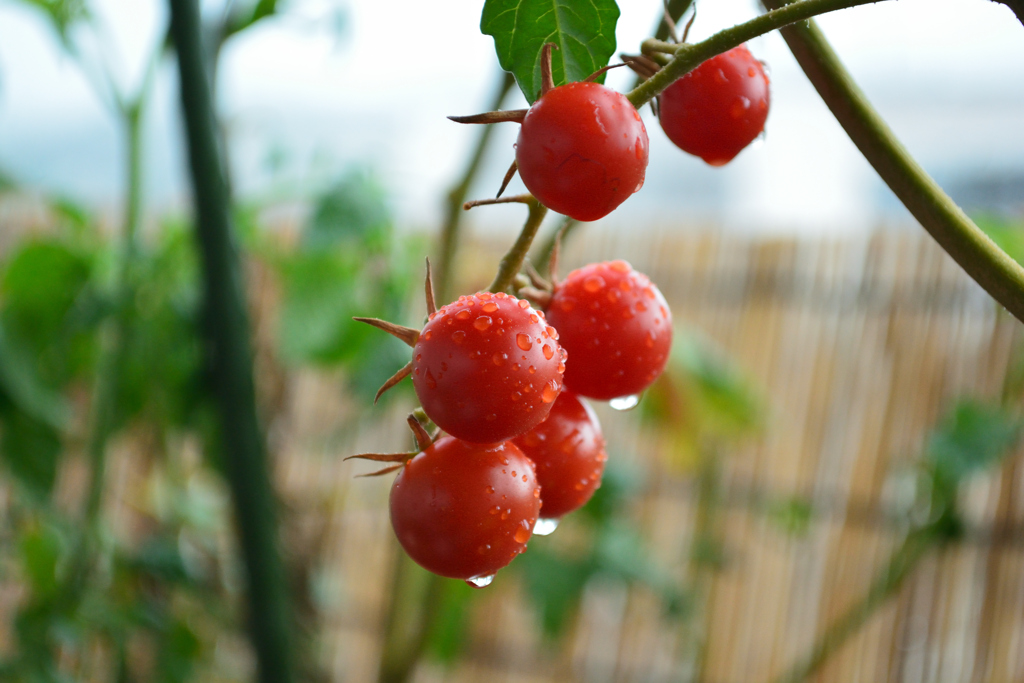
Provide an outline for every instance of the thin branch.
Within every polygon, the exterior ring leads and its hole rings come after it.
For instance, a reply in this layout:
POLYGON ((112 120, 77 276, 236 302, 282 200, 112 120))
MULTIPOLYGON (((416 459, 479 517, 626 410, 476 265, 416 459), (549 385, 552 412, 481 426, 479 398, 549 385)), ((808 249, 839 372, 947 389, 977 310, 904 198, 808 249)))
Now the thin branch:
MULTIPOLYGON (((449 192, 446 198, 445 221, 441 229, 434 276, 435 291, 439 301, 446 302, 452 298, 451 293, 455 258, 458 250, 463 214, 462 208, 472 184, 479 170, 483 158, 493 136, 494 126, 485 126, 480 129, 477 139, 462 176, 449 192)), ((491 101, 491 110, 498 110, 515 83, 513 76, 509 73, 502 72, 501 80, 491 101)))
POLYGON ((541 88, 540 95, 542 96, 555 87, 554 84, 552 69, 552 63, 551 52, 553 48, 557 50, 557 45, 549 42, 543 45, 540 58, 541 76, 541 88))
POLYGON ((517 161, 513 160, 503 179, 495 198, 500 198, 517 171, 517 161))
MULTIPOLYGON (((675 57, 657 74, 637 87, 626 96, 638 110, 676 80, 709 58, 738 46, 751 39, 793 23, 809 19, 818 15, 838 10, 876 2, 880 0, 800 0, 794 3, 770 11, 749 21, 722 31, 699 43, 676 46, 675 57)), ((655 46, 659 49, 670 44, 659 41, 645 41, 645 45, 655 46)))
POLYGON ((866 594, 831 624, 815 643, 805 657, 784 674, 775 679, 775 683, 801 683, 817 672, 824 663, 855 634, 860 630, 872 615, 894 595, 898 592, 907 578, 930 549, 934 548, 941 537, 935 534, 933 527, 926 527, 910 533, 890 557, 884 568, 877 574, 866 594))
POLYGON ((499 269, 489 288, 491 292, 505 291, 509 288, 513 280, 520 270, 535 236, 548 210, 547 208, 531 197, 528 203, 529 209, 528 217, 520 234, 516 241, 500 262, 499 269))
POLYGON ((421 452, 426 451, 433 443, 431 436, 427 431, 423 425, 413 413, 407 416, 407 422, 412 430, 418 447, 421 452))
MULTIPOLYGON (((783 36, 804 72, 856 146, 911 213, 953 259, 985 290, 1019 320, 1024 321, 1024 269, 990 240, 915 161, 872 107, 843 66, 813 21, 782 30, 783 36)), ((767 0, 766 5, 777 5, 779 0, 767 0)))
POLYGON ((529 194, 517 195, 468 201, 463 204, 463 209, 467 210, 481 206, 495 205, 499 204, 518 203, 530 205, 537 201, 529 194))

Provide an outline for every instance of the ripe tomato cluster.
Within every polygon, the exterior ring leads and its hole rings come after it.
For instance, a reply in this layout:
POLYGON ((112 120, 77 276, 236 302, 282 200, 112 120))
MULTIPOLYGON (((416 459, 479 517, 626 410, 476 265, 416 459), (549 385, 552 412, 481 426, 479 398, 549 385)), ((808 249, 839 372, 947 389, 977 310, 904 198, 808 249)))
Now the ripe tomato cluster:
POLYGON ((352 456, 395 464, 379 472, 399 471, 390 494, 390 514, 395 534, 408 555, 431 572, 483 586, 525 548, 533 533, 550 533, 560 518, 584 505, 599 486, 607 457, 600 425, 584 396, 605 401, 642 392, 663 371, 671 342, 671 316, 664 298, 652 283, 623 260, 583 267, 538 296, 546 305, 546 312, 511 294, 483 292, 462 297, 434 311, 428 273, 428 322, 419 330, 363 318, 412 345, 412 361, 383 386, 382 392, 410 374, 426 419, 408 418, 419 444, 418 452, 352 456), (433 434, 427 431, 430 422, 440 429, 433 434))
MULTIPOLYGON (((411 375, 423 416, 408 418, 418 442, 418 452, 352 456, 394 463, 376 474, 399 470, 391 491, 390 514, 396 536, 410 556, 429 571, 482 586, 524 550, 533 533, 550 533, 559 518, 584 505, 600 484, 607 456, 598 420, 584 398, 611 401, 614 408, 635 405, 637 398, 664 370, 671 346, 673 321, 666 301, 653 283, 622 260, 587 265, 573 272, 562 282, 531 276, 538 287, 519 289, 542 308, 506 292, 479 292, 436 308, 427 268, 427 323, 419 330, 363 318, 410 344, 413 358, 381 388, 381 392, 411 375)), ((648 137, 641 117, 626 97, 590 80, 553 87, 548 45, 541 54, 543 85, 539 99, 526 111, 496 112, 454 119, 466 123, 521 122, 515 161, 505 181, 517 170, 532 195, 541 204, 578 220, 591 221, 607 215, 643 185, 648 159, 648 137)), ((663 129, 675 144, 715 166, 728 162, 762 132, 768 109, 768 80, 761 66, 743 45, 706 62, 667 88, 660 99, 659 116, 663 129)))

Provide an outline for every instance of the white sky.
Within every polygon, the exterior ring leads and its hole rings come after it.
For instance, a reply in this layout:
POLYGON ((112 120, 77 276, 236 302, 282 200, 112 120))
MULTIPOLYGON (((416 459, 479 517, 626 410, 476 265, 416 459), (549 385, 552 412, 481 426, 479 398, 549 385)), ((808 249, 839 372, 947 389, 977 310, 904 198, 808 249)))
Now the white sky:
MULTIPOLYGON (((223 57, 220 102, 233 139, 236 177, 244 193, 266 189, 265 161, 273 149, 287 149, 293 178, 332 173, 355 160, 376 168, 392 192, 404 222, 428 226, 437 220, 440 194, 460 169, 475 132, 446 120, 445 115, 478 112, 490 95, 497 69, 492 40, 478 31, 481 0, 294 0, 287 17, 263 24, 231 43, 223 57), (341 37, 330 28, 340 6, 348 17, 341 37)), ((993 171, 1024 168, 1024 29, 1007 8, 987 0, 899 0, 843 11, 821 18, 822 27, 848 66, 906 144, 938 176, 959 169, 993 171)), ((766 144, 745 152, 726 169, 712 169, 670 147, 649 111, 643 112, 653 144, 647 187, 619 209, 657 220, 687 212, 740 227, 763 224, 773 229, 815 231, 826 225, 861 228, 878 217, 864 199, 877 192, 877 181, 796 68, 779 35, 754 40, 750 48, 772 68, 773 100, 766 144)), ((39 15, 9 0, 0 4, 0 165, 26 181, 102 204, 114 203, 120 191, 121 155, 119 131, 74 62, 60 55, 39 15)), ((136 87, 148 53, 166 21, 164 3, 153 0, 93 0, 104 34, 77 36, 90 58, 112 66, 114 81, 127 90, 136 87)), ((183 187, 173 65, 162 65, 148 131, 148 194, 159 206, 180 201, 183 187)), ((658 17, 659 0, 625 0, 617 29, 619 51, 635 51, 658 17)), ((755 15, 752 0, 700 0, 692 40, 755 15)), ((509 124, 502 131, 478 192, 490 194, 510 160, 516 127, 509 124)), ((630 76, 621 69, 608 79, 611 86, 623 88, 630 76)))

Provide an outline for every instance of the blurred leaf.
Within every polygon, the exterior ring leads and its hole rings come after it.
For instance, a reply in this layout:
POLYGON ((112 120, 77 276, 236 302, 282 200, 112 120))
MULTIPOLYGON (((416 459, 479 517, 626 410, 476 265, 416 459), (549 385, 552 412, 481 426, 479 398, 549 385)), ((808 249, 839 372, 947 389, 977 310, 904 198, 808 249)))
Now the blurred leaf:
POLYGON ((22 0, 29 5, 38 8, 44 12, 58 34, 62 42, 67 45, 70 39, 69 30, 72 24, 89 17, 88 9, 84 0, 22 0))
POLYGON ((45 385, 38 376, 30 352, 21 345, 9 340, 2 320, 0 320, 0 407, 9 402, 11 408, 24 413, 30 417, 53 428, 59 428, 67 418, 69 410, 63 397, 45 385))
POLYGON ((620 10, 614 0, 594 0, 590 2, 575 2, 571 0, 486 0, 481 19, 481 32, 494 38, 496 52, 502 69, 514 74, 522 91, 531 104, 538 98, 541 87, 540 54, 544 43, 552 42, 559 48, 552 51, 552 69, 555 86, 582 80, 608 63, 615 50, 615 29, 620 10))
POLYGON ((63 549, 63 539, 56 529, 47 525, 38 525, 27 531, 22 537, 20 543, 20 551, 25 572, 36 598, 44 599, 54 594, 59 586, 58 568, 63 549))
POLYGON ((621 463, 618 459, 611 457, 607 462, 600 486, 580 511, 580 515, 592 523, 599 525, 608 523, 623 513, 626 506, 640 491, 642 484, 642 475, 635 470, 621 463))
POLYGON ((186 583, 190 578, 181 556, 176 539, 163 533, 146 539, 137 551, 121 558, 124 567, 130 571, 141 573, 168 583, 186 583))
POLYGON ((89 280, 91 267, 87 257, 56 241, 39 241, 28 242, 16 252, 8 263, 0 283, 4 300, 4 312, 10 327, 15 327, 22 336, 32 340, 37 348, 42 348, 48 340, 60 334, 65 318, 89 280))
POLYGON ((319 197, 311 218, 302 235, 302 247, 307 250, 321 250, 360 240, 364 247, 376 252, 386 248, 391 224, 391 218, 384 191, 367 173, 354 171, 349 173, 325 193, 319 197))
POLYGON ((175 620, 167 631, 161 634, 157 656, 156 669, 159 683, 182 683, 189 680, 201 651, 201 642, 197 636, 184 621, 175 620))
POLYGON ((450 580, 442 582, 442 595, 435 620, 428 636, 426 647, 431 656, 442 663, 449 664, 457 660, 462 651, 467 638, 467 631, 470 605, 476 591, 463 581, 450 580))
POLYGON ((223 35, 224 40, 250 27, 261 20, 274 15, 278 12, 278 0, 259 0, 255 2, 235 3, 224 28, 223 35))
POLYGON ((57 467, 61 452, 61 443, 59 434, 51 427, 18 410, 5 410, 0 416, 2 427, 0 434, 0 454, 13 475, 35 495, 45 498, 50 494, 56 479, 57 467))
POLYGON ((594 574, 595 566, 586 559, 569 558, 553 552, 547 548, 548 543, 535 541, 532 548, 518 559, 516 565, 523 574, 527 591, 538 610, 544 634, 550 638, 556 638, 562 634, 570 616, 575 612, 586 584, 594 574))
POLYGON ((804 536, 809 529, 813 514, 813 508, 810 502, 803 498, 792 497, 788 499, 776 501, 769 504, 767 511, 769 521, 784 533, 795 536, 804 536))
POLYGON ((932 435, 927 446, 926 459, 933 467, 938 477, 953 483, 958 482, 970 475, 994 465, 1007 455, 1019 438, 1022 425, 1021 420, 997 405, 988 405, 972 400, 964 400, 957 404, 953 411, 932 435))

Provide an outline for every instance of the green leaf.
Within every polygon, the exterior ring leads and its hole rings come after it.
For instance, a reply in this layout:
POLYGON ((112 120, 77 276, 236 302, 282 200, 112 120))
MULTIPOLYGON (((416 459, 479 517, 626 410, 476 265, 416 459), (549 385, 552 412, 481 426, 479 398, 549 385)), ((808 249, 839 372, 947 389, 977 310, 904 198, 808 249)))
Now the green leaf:
POLYGON ((196 662, 199 658, 202 650, 202 644, 198 637, 184 621, 175 621, 165 633, 161 634, 156 669, 159 673, 156 680, 160 683, 183 683, 190 679, 196 662))
POLYGON ((20 543, 20 551, 26 576, 37 598, 45 598, 55 593, 59 585, 58 568, 63 550, 63 539, 56 529, 45 525, 41 525, 26 532, 20 543))
POLYGON ((0 434, 0 454, 13 475, 17 478, 34 494, 44 498, 49 496, 55 482, 58 464, 61 453, 61 443, 59 434, 51 427, 18 410, 6 410, 0 416, 1 429, 0 434))
POLYGON ((481 32, 494 38, 496 51, 501 67, 514 75, 527 100, 532 103, 539 97, 541 85, 540 54, 544 43, 553 42, 558 49, 552 51, 552 73, 556 85, 582 80, 607 64, 616 47, 615 28, 620 11, 614 0, 486 0, 481 20, 481 32))
POLYGON ((477 591, 463 581, 444 581, 441 585, 442 594, 433 624, 428 635, 427 650, 434 659, 446 664, 453 663, 459 657, 467 640, 468 619, 472 600, 477 591))
POLYGON ((50 427, 56 428, 62 425, 70 413, 69 409, 63 397, 45 385, 38 376, 30 352, 20 344, 8 338, 3 321, 0 319, 0 404, 6 402, 13 408, 50 427))
POLYGON ((15 324, 22 335, 34 341, 39 349, 60 333, 66 317, 88 281, 90 274, 90 264, 87 257, 56 241, 39 240, 22 246, 7 264, 0 286, 4 299, 4 312, 11 324, 15 324))
POLYGON ((962 400, 936 431, 931 435, 925 455, 939 478, 951 482, 958 482, 970 475, 996 464, 1010 452, 1020 435, 1022 425, 1021 420, 996 405, 989 405, 973 400, 962 400))
POLYGON ((569 557, 551 551, 548 547, 547 539, 533 541, 531 549, 519 558, 515 565, 523 574, 527 592, 538 611, 544 633, 548 638, 556 638, 563 634, 570 617, 575 613, 583 592, 595 569, 592 563, 585 559, 569 557))
POLYGON ((385 246, 389 237, 391 218, 384 190, 370 175, 360 171, 352 171, 317 199, 313 214, 302 235, 302 247, 308 250, 318 250, 335 247, 348 242, 361 241, 378 252, 385 246))

